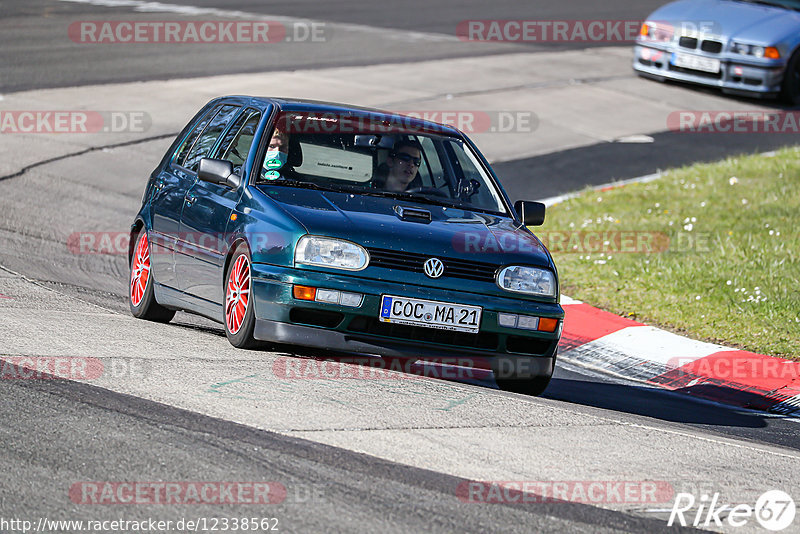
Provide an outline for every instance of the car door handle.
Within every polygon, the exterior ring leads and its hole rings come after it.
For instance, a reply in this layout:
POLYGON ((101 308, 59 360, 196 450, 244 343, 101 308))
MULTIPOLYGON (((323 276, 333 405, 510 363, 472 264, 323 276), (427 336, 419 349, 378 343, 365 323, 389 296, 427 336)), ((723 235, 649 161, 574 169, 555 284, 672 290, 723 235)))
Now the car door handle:
POLYGON ((197 198, 195 195, 190 194, 185 197, 186 207, 190 207, 196 202, 197 198))

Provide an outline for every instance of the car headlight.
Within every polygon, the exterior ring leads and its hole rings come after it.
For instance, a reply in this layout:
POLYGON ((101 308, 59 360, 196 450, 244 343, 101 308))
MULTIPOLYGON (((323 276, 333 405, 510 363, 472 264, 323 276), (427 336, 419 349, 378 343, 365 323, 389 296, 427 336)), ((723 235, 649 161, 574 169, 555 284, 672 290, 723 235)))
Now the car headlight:
POLYGON ((770 46, 766 47, 758 45, 753 45, 737 42, 732 42, 731 47, 731 51, 736 54, 753 56, 754 57, 759 58, 780 59, 780 53, 776 47, 772 47, 770 46))
POLYGON ((661 22, 660 24, 652 21, 648 21, 643 23, 640 29, 640 37, 644 39, 659 42, 669 42, 673 40, 674 34, 674 27, 670 24, 661 22))
POLYGON ((305 235, 299 239, 295 252, 295 263, 358 271, 367 267, 369 260, 369 256, 366 249, 352 242, 331 238, 305 235))
POLYGON ((548 270, 539 268, 522 266, 511 266, 503 268, 498 274, 497 279, 497 285, 502 289, 508 291, 540 296, 552 297, 556 297, 556 283, 554 274, 548 270))

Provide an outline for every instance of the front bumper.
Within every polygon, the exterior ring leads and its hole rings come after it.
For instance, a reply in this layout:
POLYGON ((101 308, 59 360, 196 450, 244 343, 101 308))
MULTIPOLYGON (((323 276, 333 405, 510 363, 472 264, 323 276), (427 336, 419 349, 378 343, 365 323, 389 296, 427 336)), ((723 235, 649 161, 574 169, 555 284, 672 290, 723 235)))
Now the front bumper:
POLYGON ((393 357, 428 359, 445 357, 491 359, 501 356, 513 358, 526 358, 534 362, 536 375, 550 374, 552 370, 564 315, 563 310, 558 304, 487 295, 388 281, 360 278, 356 275, 322 272, 253 263, 253 292, 256 318, 255 337, 260 340, 325 349, 332 351, 393 357), (380 298, 384 294, 478 306, 483 308, 480 331, 476 334, 444 331, 427 328, 383 323, 378 321, 380 298), (292 292, 293 285, 304 285, 327 289, 361 293, 364 297, 360 307, 352 307, 294 299, 292 292), (559 327, 552 333, 503 327, 498 324, 498 316, 502 312, 559 319, 559 327))
POLYGON ((759 64, 754 59, 743 56, 731 56, 727 54, 704 54, 700 52, 683 50, 674 45, 655 45, 637 44, 634 48, 633 68, 637 72, 649 77, 674 80, 719 88, 726 92, 766 97, 776 96, 780 91, 786 65, 778 60, 765 60, 759 64), (719 73, 711 73, 673 66, 673 53, 682 52, 720 60, 721 67, 719 73))

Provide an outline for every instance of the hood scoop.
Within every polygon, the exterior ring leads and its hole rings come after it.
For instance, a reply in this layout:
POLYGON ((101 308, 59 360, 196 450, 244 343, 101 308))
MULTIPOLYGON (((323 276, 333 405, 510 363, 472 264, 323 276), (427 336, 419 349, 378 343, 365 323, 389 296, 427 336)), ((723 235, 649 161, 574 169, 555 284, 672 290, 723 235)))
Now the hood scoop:
POLYGON ((432 221, 432 217, 431 212, 423 209, 406 207, 397 205, 393 208, 397 216, 402 220, 412 222, 416 222, 428 224, 432 221))

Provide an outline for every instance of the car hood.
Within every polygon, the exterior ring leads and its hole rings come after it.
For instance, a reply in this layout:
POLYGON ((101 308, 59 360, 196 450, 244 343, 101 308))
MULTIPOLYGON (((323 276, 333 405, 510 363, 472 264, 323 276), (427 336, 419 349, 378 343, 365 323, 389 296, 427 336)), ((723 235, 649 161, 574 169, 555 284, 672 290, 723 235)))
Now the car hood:
POLYGON ((521 264, 534 265, 554 269, 550 256, 542 243, 530 233, 518 227, 510 218, 430 204, 415 203, 400 199, 276 186, 265 186, 261 190, 303 225, 310 234, 341 238, 358 243, 365 247, 410 252, 498 265, 521 264), (402 220, 397 212, 397 206, 428 211, 431 215, 431 223, 402 220))
POLYGON ((669 22, 675 26, 677 32, 685 22, 685 28, 702 30, 704 27, 709 29, 706 33, 726 41, 733 39, 744 41, 752 44, 775 45, 786 36, 796 32, 800 22, 800 12, 769 6, 750 3, 734 0, 680 0, 661 7, 649 16, 648 20, 669 22))

